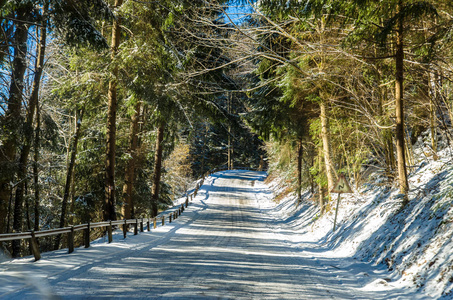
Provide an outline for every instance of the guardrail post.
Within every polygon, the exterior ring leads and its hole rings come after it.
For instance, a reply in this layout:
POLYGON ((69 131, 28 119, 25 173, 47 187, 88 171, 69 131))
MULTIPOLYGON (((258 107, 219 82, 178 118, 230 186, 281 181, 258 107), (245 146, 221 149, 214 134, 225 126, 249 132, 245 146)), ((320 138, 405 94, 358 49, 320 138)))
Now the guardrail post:
POLYGON ((127 236, 127 219, 124 220, 123 229, 123 236, 125 240, 127 236))
POLYGON ((88 221, 87 226, 87 227, 84 231, 84 240, 85 248, 89 248, 90 246, 90 221, 88 221))
POLYGON ((41 256, 39 250, 39 248, 35 234, 35 232, 33 231, 31 231, 31 237, 30 241, 31 247, 35 260, 36 261, 40 260, 41 256))
POLYGON ((157 226, 157 220, 155 216, 153 219, 153 226, 155 230, 157 226))
POLYGON ((69 254, 73 252, 74 252, 74 226, 71 226, 70 231, 67 236, 68 240, 68 252, 69 254))
POLYGON ((140 225, 140 232, 144 232, 144 229, 143 218, 141 218, 140 225))
POLYGON ((112 222, 110 219, 109 224, 109 225, 107 229, 108 233, 108 243, 111 243, 113 241, 112 230, 112 222))
POLYGON ((136 222, 134 224, 134 235, 137 235, 138 233, 138 219, 136 219, 136 222))
POLYGON ((170 212, 169 219, 169 223, 173 222, 172 221, 172 215, 170 212))
POLYGON ((165 224, 165 216, 163 216, 162 219, 162 226, 166 225, 165 224))
POLYGON ((147 221, 147 225, 148 231, 151 231, 150 224, 150 219, 148 216, 147 221))

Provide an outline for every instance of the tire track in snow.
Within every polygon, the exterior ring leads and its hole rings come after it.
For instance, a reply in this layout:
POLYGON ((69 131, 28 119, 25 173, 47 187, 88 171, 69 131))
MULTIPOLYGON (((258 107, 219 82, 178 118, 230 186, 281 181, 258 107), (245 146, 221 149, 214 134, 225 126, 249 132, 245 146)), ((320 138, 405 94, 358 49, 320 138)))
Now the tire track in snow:
MULTIPOLYGON (((274 219, 261 211, 255 197, 257 190, 251 183, 262 178, 262 173, 245 171, 215 173, 213 180, 207 180, 194 201, 177 220, 150 232, 128 238, 128 243, 133 243, 134 239, 140 242, 135 247, 131 245, 105 255, 100 254, 91 260, 57 274, 49 273, 51 286, 64 299, 216 299, 384 299, 381 294, 375 294, 371 297, 358 297, 352 292, 353 282, 339 280, 335 270, 314 257, 308 257, 292 246, 284 230, 280 231, 270 230, 274 219)), ((15 299, 35 299, 32 291, 22 290, 15 299)), ((79 251, 75 254, 100 252, 109 245, 79 251)))

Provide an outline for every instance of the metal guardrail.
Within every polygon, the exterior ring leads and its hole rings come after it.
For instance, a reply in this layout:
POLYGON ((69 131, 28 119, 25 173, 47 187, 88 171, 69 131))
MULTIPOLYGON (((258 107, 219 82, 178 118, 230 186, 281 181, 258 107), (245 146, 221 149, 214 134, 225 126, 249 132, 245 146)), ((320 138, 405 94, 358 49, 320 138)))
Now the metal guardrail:
POLYGON ((134 225, 134 235, 137 235, 139 230, 142 232, 144 231, 144 224, 146 221, 148 231, 151 231, 151 224, 156 229, 158 221, 165 225, 165 219, 168 219, 169 223, 178 218, 185 209, 197 194, 199 189, 203 185, 205 177, 213 173, 215 171, 210 171, 198 181, 193 193, 187 195, 186 200, 181 206, 177 205, 178 209, 168 214, 157 216, 152 218, 148 217, 144 218, 129 219, 89 223, 54 229, 46 230, 15 233, 0 234, 0 242, 29 239, 31 249, 36 262, 41 258, 37 239, 43 237, 52 236, 62 234, 67 234, 68 249, 68 253, 72 253, 74 250, 74 235, 76 231, 84 231, 84 244, 87 249, 90 245, 90 231, 94 228, 106 228, 108 237, 108 244, 113 241, 112 231, 113 233, 113 226, 122 226, 124 239, 126 238, 128 230, 128 225, 134 225))
MULTIPOLYGON (((181 205, 178 209, 168 214, 163 215, 151 218, 150 217, 144 218, 130 219, 110 221, 81 224, 67 227, 47 230, 15 233, 0 234, 0 242, 4 242, 27 239, 29 240, 32 252, 36 261, 40 259, 41 257, 37 240, 38 238, 63 234, 67 234, 68 253, 72 253, 74 250, 74 236, 76 231, 84 231, 84 244, 87 249, 90 245, 90 231, 94 228, 106 228, 108 237, 108 244, 113 241, 112 231, 113 233, 113 226, 122 226, 124 239, 127 237, 127 233, 128 225, 134 225, 134 235, 137 235, 139 230, 142 232, 144 231, 144 222, 146 221, 148 231, 151 231, 151 223, 155 229, 158 221, 161 221, 163 227, 165 224, 165 219, 168 218, 169 223, 178 218, 184 210, 189 204, 189 197, 191 202, 195 196, 196 197, 199 189, 203 185, 205 177, 217 172, 228 170, 227 168, 223 167, 213 169, 207 172, 197 183, 193 193, 187 195, 185 203, 181 205)), ((248 168, 238 167, 234 169, 251 170, 248 168)))

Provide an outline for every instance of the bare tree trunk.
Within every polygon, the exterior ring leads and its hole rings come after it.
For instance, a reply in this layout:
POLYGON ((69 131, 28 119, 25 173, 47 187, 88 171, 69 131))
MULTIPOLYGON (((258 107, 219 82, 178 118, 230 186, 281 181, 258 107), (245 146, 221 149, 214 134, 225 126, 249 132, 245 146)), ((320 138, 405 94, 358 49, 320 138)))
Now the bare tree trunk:
POLYGON ((437 92, 436 82, 438 78, 438 74, 431 70, 428 74, 428 83, 429 81, 428 87, 429 91, 428 95, 430 95, 429 101, 430 121, 431 141, 431 145, 433 152, 433 156, 436 157, 437 155, 437 131, 436 104, 438 99, 437 92))
POLYGON ((302 201, 301 200, 302 177, 302 163, 303 151, 302 138, 299 138, 297 145, 297 150, 298 154, 297 159, 297 192, 298 202, 302 201))
MULTIPOLYGON (((21 150, 17 174, 17 178, 18 182, 16 190, 15 203, 15 209, 14 220, 15 228, 19 228, 17 224, 22 222, 22 215, 18 210, 22 210, 22 206, 24 201, 24 195, 27 178, 27 169, 29 156, 33 142, 33 124, 36 108, 38 105, 39 94, 41 79, 43 71, 46 44, 47 28, 47 8, 48 4, 46 3, 43 9, 43 16, 42 25, 40 28, 40 33, 39 42, 37 46, 37 60, 35 66, 35 71, 32 90, 28 105, 28 110, 26 116, 26 120, 24 124, 24 144, 21 150)), ((28 212, 28 206, 27 208, 27 214, 28 212)), ((28 205, 28 200, 26 204, 28 205)))
POLYGON ((26 230, 28 231, 32 230, 30 218, 30 204, 29 197, 27 197, 28 193, 28 178, 25 182, 24 188, 25 200, 25 211, 26 215, 25 217, 27 226, 26 230))
POLYGON ((231 170, 231 127, 229 127, 228 130, 228 147, 227 160, 228 170, 231 170))
POLYGON ((39 210, 40 204, 40 196, 39 177, 39 173, 38 164, 39 160, 40 132, 40 111, 39 104, 36 108, 36 123, 35 127, 34 148, 34 160, 33 167, 34 189, 34 230, 39 232, 40 225, 40 214, 39 210))
MULTIPOLYGON (((228 166, 228 170, 232 170, 234 166, 233 165, 233 150, 234 152, 232 135, 231 120, 230 123, 228 127, 228 163, 227 161, 228 166)), ((233 97, 232 93, 230 93, 227 100, 227 110, 230 115, 232 111, 232 105, 233 97)))
POLYGON ((201 173, 199 174, 204 174, 205 170, 205 163, 206 147, 207 137, 209 130, 208 124, 207 121, 204 125, 205 133, 204 131, 203 142, 202 150, 201 165, 201 173))
MULTIPOLYGON (((404 32, 403 23, 403 19, 398 19, 396 43, 396 51, 395 60, 396 64, 395 87, 396 124, 396 144, 399 185, 401 194, 404 194, 404 204, 407 204, 408 200, 408 193, 409 187, 408 183, 406 165, 405 146, 404 123, 404 102, 403 95, 404 91, 403 87, 404 77, 404 61, 403 30, 404 32)), ((398 0, 398 13, 403 5, 403 0, 398 0)))
MULTIPOLYGON (((64 193, 62 202, 62 206, 60 219, 59 228, 63 228, 67 223, 67 217, 66 219, 67 211, 67 206, 70 195, 71 185, 73 180, 72 179, 74 173, 74 169, 77 153, 78 142, 80 137, 81 127, 82 122, 84 113, 84 109, 83 107, 78 117, 76 113, 76 126, 74 136, 70 148, 70 158, 67 170, 65 185, 64 193)), ((54 248, 59 249, 61 239, 61 235, 57 235, 55 242, 54 248)))
POLYGON ((161 121, 159 125, 157 130, 156 147, 155 157, 154 172, 153 178, 152 195, 151 201, 152 209, 152 215, 153 217, 157 216, 158 210, 160 180, 161 180, 162 159, 163 153, 163 142, 165 126, 166 125, 164 121, 161 121))
POLYGON ((131 120, 130 133, 130 139, 129 152, 131 156, 127 163, 125 174, 125 182, 123 186, 123 193, 124 203, 122 208, 122 212, 125 219, 130 219, 134 217, 134 211, 133 190, 135 179, 135 171, 137 160, 138 135, 139 131, 139 122, 141 109, 141 105, 140 101, 138 101, 135 108, 135 112, 131 120))
POLYGON ((321 126, 321 135, 323 143, 323 153, 325 164, 325 168, 328 184, 328 192, 333 188, 335 179, 334 175, 335 173, 333 166, 331 150, 330 139, 329 126, 327 114, 327 105, 325 101, 320 101, 320 108, 321 114, 320 112, 321 126))
MULTIPOLYGON (((318 200, 320 208, 320 212, 321 216, 323 213, 324 215, 326 202, 325 199, 325 189, 323 185, 322 184, 321 180, 318 180, 318 189, 319 193, 318 196, 318 200)), ((319 173, 322 173, 323 157, 323 151, 321 147, 319 147, 318 150, 318 157, 319 173)))
MULTIPOLYGON (((30 10, 29 6, 20 5, 18 9, 15 23, 16 29, 14 36, 14 58, 12 64, 12 69, 11 80, 7 110, 4 115, 0 116, 2 120, 2 125, 7 136, 0 148, 0 170, 2 170, 0 174, 0 233, 4 233, 6 229, 8 205, 12 188, 11 184, 14 182, 14 176, 16 173, 16 167, 15 162, 17 145, 20 138, 20 129, 22 125, 21 115, 22 101, 22 95, 24 84, 24 76, 26 68, 27 41, 28 35, 28 26, 23 21, 27 20, 30 10)), ((18 203, 17 210, 18 217, 21 217, 22 207, 22 203, 18 203)), ((16 222, 13 226, 15 230, 20 231, 22 222, 16 222)), ((18 254, 17 242, 14 242, 16 250, 14 254, 18 254)))
MULTIPOLYGON (((112 71, 108 92, 108 105, 107 128, 106 162, 105 195, 104 220, 116 220, 115 201, 115 171, 116 141, 116 125, 117 103, 117 84, 118 68, 115 66, 112 71)), ((113 61, 117 53, 120 42, 120 26, 119 21, 116 17, 113 22, 112 29, 111 52, 111 59, 113 61)), ((123 0, 115 0, 114 8, 121 7, 123 0)))

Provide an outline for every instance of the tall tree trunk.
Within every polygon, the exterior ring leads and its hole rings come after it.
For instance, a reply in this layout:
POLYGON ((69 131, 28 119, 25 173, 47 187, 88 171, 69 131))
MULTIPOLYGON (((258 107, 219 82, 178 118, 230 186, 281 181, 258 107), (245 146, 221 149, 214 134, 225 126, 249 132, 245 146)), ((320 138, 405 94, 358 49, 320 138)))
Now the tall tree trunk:
POLYGON ((301 196, 302 178, 302 159, 303 155, 302 138, 299 138, 297 145, 297 150, 298 154, 297 159, 297 190, 298 202, 302 201, 301 200, 301 196))
POLYGON ((152 217, 156 216, 158 212, 159 192, 160 183, 161 177, 162 162, 163 150, 163 142, 165 126, 166 126, 165 122, 161 121, 158 127, 157 132, 156 144, 155 159, 153 179, 152 194, 151 200, 152 210, 152 217))
POLYGON ((428 82, 429 82, 428 86, 429 91, 428 95, 430 95, 429 100, 430 121, 431 141, 431 145, 433 152, 433 156, 436 157, 437 155, 437 127, 436 108, 436 104, 438 100, 437 89, 436 83, 438 79, 437 72, 431 70, 428 74, 428 82))
POLYGON ((38 168, 40 145, 40 110, 39 105, 36 108, 36 123, 35 127, 34 148, 34 160, 33 167, 34 189, 34 230, 39 232, 40 225, 39 227, 40 221, 40 214, 39 210, 40 206, 40 197, 39 174, 39 168, 38 168))
MULTIPOLYGON (((39 42, 37 45, 37 58, 35 66, 35 71, 31 95, 29 100, 28 109, 26 116, 26 120, 24 124, 24 144, 21 150, 17 174, 17 178, 18 182, 16 190, 15 203, 14 226, 15 230, 18 230, 18 224, 22 223, 22 213, 21 213, 24 200, 25 185, 27 180, 27 169, 29 156, 33 142, 33 124, 36 108, 38 105, 39 94, 41 79, 43 71, 46 44, 47 28, 47 9, 48 4, 44 5, 42 19, 42 25, 40 28, 40 33, 39 42)), ((28 200, 26 204, 28 205, 28 200)))
MULTIPOLYGON (((228 166, 228 170, 232 170, 234 166, 233 165, 233 150, 234 152, 233 146, 232 129, 231 124, 231 120, 230 123, 228 127, 228 163, 227 161, 228 166)), ((233 97, 232 93, 230 93, 227 100, 227 108, 228 114, 231 114, 232 110, 232 105, 233 97)))
POLYGON ((135 171, 137 160, 138 135, 139 131, 139 122, 141 109, 141 105, 140 101, 138 101, 135 108, 135 112, 131 120, 130 133, 130 139, 129 152, 131 156, 127 163, 125 174, 125 182, 123 186, 123 195, 124 203, 122 208, 122 212, 125 219, 130 219, 134 217, 134 212, 133 191, 135 179, 135 171))
MULTIPOLYGON (((396 65, 395 84, 395 96, 396 118, 396 143, 398 175, 400 191, 404 196, 403 204, 407 204, 408 200, 408 193, 409 187, 408 183, 406 166, 404 124, 404 102, 403 95, 404 91, 403 87, 404 77, 404 56, 403 33, 404 30, 403 25, 403 21, 401 18, 398 20, 396 41, 396 50, 395 61, 396 65)), ((398 0, 398 12, 400 11, 403 5, 403 0, 398 0)))
POLYGON ((327 114, 327 104, 324 100, 320 102, 320 108, 321 130, 321 135, 323 143, 323 153, 325 164, 325 168, 328 184, 328 192, 332 189, 335 183, 334 171, 332 159, 330 140, 329 126, 327 114))
POLYGON ((232 165, 232 147, 231 130, 231 126, 229 126, 228 131, 228 153, 227 158, 228 170, 231 170, 233 168, 232 165))
MULTIPOLYGON (((66 219, 67 211, 67 207, 71 189, 71 185, 73 181, 72 178, 74 173, 74 169, 77 153, 78 142, 80 137, 82 120, 83 121, 84 109, 83 107, 78 117, 76 113, 76 125, 73 139, 71 143, 70 150, 70 158, 67 170, 65 185, 64 193, 62 203, 61 215, 60 217, 59 228, 63 228, 67 223, 67 217, 66 219)), ((55 242, 54 248, 59 249, 61 239, 61 235, 57 235, 55 242)))
MULTIPOLYGON (((117 85, 118 67, 115 66, 111 73, 111 78, 109 83, 108 96, 108 107, 107 126, 106 161, 105 184, 105 195, 104 218, 105 221, 110 220, 116 220, 115 201, 115 171, 116 141, 116 125, 117 103, 117 85)), ((113 22, 112 29, 111 52, 112 63, 117 53, 120 42, 120 26, 119 19, 115 18, 113 22)), ((115 0, 114 8, 121 7, 123 0, 115 0)))
POLYGON ((25 182, 24 192, 25 196, 25 209, 26 215, 25 217, 27 226, 26 230, 28 231, 32 230, 30 218, 30 204, 29 197, 27 197, 28 193, 28 178, 25 182))
MULTIPOLYGON (((320 208, 320 212, 321 216, 323 213, 324 215, 326 202, 325 197, 325 188, 322 184, 322 180, 318 180, 318 190, 319 192, 318 197, 318 201, 320 208)), ((320 175, 322 173, 323 159, 323 151, 321 147, 319 147, 318 150, 318 161, 319 171, 320 175)))
POLYGON ((205 162, 206 148, 207 138, 209 130, 208 124, 207 121, 204 125, 204 132, 205 130, 203 137, 202 155, 201 160, 201 173, 199 174, 204 174, 205 170, 205 162))
MULTIPOLYGON (((15 23, 16 29, 14 36, 14 58, 12 64, 12 69, 11 80, 7 110, 4 115, 0 117, 2 120, 2 125, 7 136, 0 148, 0 170, 2 170, 0 174, 0 234, 6 231, 8 205, 14 180, 14 176, 16 173, 16 167, 15 162, 17 145, 20 138, 20 129, 22 125, 21 117, 22 95, 24 84, 24 76, 26 68, 27 41, 28 35, 28 27, 23 21, 27 20, 30 13, 30 5, 20 5, 17 11, 16 19, 15 23)), ((16 222, 13 226, 15 230, 20 231, 22 222, 16 222)), ((20 204, 18 208, 18 218, 22 211, 20 204)), ((16 255, 19 243, 15 242, 16 255)))
MULTIPOLYGON (((19 21, 27 21, 30 10, 30 5, 24 5, 19 8, 17 14, 18 23, 16 25, 13 68, 10 91, 10 97, 8 103, 8 109, 6 113, 6 131, 9 132, 9 136, 4 144, 4 150, 3 154, 5 159, 0 159, 1 161, 5 161, 9 164, 3 170, 10 174, 7 178, 8 182, 13 182, 16 169, 15 160, 17 144, 20 139, 20 129, 23 125, 21 115, 22 94, 24 85, 24 76, 26 68, 27 39, 28 37, 28 26, 19 21)), ((14 206, 13 232, 22 232, 23 214, 23 199, 16 199, 14 206)), ((20 241, 13 241, 12 246, 12 254, 14 258, 20 255, 20 241)), ((0 202, 4 202, 3 195, 0 193, 0 202)), ((5 189, 10 193, 11 184, 5 189)))

